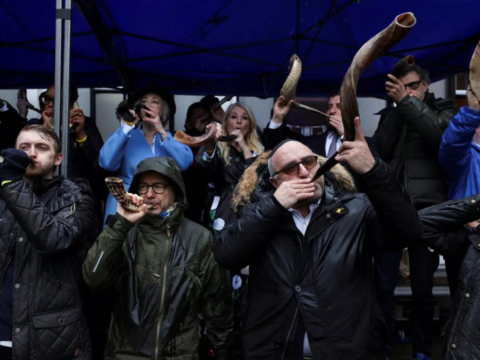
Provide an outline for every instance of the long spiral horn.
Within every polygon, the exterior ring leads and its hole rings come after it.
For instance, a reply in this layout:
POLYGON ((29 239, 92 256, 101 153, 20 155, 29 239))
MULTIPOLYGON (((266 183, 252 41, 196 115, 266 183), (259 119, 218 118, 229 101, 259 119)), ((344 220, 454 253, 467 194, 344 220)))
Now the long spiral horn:
MULTIPOLYGON (((405 13, 396 17, 394 21, 385 29, 372 38, 362 46, 355 56, 345 76, 340 90, 342 119, 344 127, 344 141, 353 141, 355 138, 355 129, 354 120, 359 114, 356 92, 359 79, 364 70, 376 59, 381 56, 388 50, 395 45, 404 37, 407 35, 416 23, 416 19, 412 13, 405 13)), ((337 153, 335 153, 317 172, 312 178, 312 181, 320 177, 338 163, 335 159, 337 153)))

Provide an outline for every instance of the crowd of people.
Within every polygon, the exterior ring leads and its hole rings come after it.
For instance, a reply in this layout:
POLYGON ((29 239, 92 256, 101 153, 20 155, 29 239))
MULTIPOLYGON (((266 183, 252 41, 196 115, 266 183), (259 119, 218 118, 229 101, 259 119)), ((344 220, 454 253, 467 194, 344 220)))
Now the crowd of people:
POLYGON ((232 103, 225 112, 211 94, 188 108, 184 131, 192 137, 211 132, 215 135, 201 147, 191 147, 176 140, 167 129, 177 109, 171 92, 157 87, 143 89, 129 97, 129 116, 118 115, 119 126, 104 143, 94 120, 77 107, 78 90, 70 85, 70 129, 68 159, 64 159, 59 139, 53 128, 56 96, 53 84, 40 97, 40 117, 27 121, 25 112, 0 99, 0 359, 189 359, 270 360, 390 359, 395 328, 394 294, 404 249, 408 249, 413 304, 412 319, 412 359, 431 359, 434 315, 433 279, 441 254, 445 259, 452 302, 444 338, 443 359, 472 359, 480 357, 477 311, 480 235, 480 107, 477 95, 468 90, 468 104, 458 111, 455 100, 437 98, 429 90, 430 79, 426 70, 414 64, 395 76, 390 74, 385 88, 393 106, 371 110, 382 116, 374 136, 365 138, 359 117, 355 119, 355 140, 345 141, 339 90, 328 95, 327 132, 307 137, 292 131, 285 121, 292 105, 279 96, 266 129, 259 129, 253 110, 243 102, 232 103), (108 176, 122 179, 130 201, 117 201, 104 184, 108 176), (334 156, 341 163, 316 180, 310 180, 327 158, 334 156), (62 161, 68 161, 68 177, 53 175, 62 161))

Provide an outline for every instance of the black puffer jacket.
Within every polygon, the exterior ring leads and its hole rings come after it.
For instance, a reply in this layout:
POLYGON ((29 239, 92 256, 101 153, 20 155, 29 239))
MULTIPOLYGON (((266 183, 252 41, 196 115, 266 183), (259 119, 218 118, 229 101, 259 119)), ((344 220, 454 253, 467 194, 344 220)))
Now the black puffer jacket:
MULTIPOLYGON (((215 257, 219 264, 228 269, 235 269, 250 266, 245 330, 243 340, 247 359, 277 360, 302 358, 303 335, 306 329, 314 360, 345 359, 384 359, 383 348, 386 332, 380 309, 376 303, 372 280, 372 252, 375 247, 385 245, 379 242, 387 238, 393 247, 406 238, 421 238, 422 228, 413 204, 386 164, 378 161, 375 167, 368 173, 358 177, 357 183, 365 193, 341 192, 332 179, 327 179, 320 205, 314 212, 304 237, 297 228, 290 212, 279 204, 273 195, 273 188, 269 186, 266 166, 258 167, 259 180, 254 182, 247 176, 256 168, 256 163, 246 170, 243 179, 238 186, 237 196, 247 197, 251 203, 241 209, 241 218, 218 234, 215 246, 215 257)), ((345 169, 341 177, 335 176, 337 182, 351 180, 345 169)), ((245 204, 246 200, 238 202, 234 199, 235 204, 245 204)), ((266 159, 262 155, 258 161, 266 159)))
POLYGON ((378 114, 382 115, 378 127, 373 138, 377 144, 381 159, 388 163, 402 183, 415 204, 420 208, 440 203, 446 200, 447 189, 442 170, 438 163, 438 152, 443 133, 447 127, 450 120, 456 113, 457 109, 453 100, 435 99, 434 94, 426 92, 424 102, 415 97, 407 96, 401 100, 396 108, 391 107, 381 110, 378 114))
POLYGON ((473 360, 480 359, 480 227, 472 228, 463 224, 480 219, 480 194, 466 198, 454 200, 419 211, 419 215, 424 227, 424 233, 423 242, 443 255, 459 257, 464 257, 458 280, 457 286, 445 337, 442 359, 447 360, 473 360))
POLYGON ((79 286, 81 279, 81 262, 88 249, 84 234, 92 215, 92 201, 89 188, 84 180, 70 180, 59 177, 52 180, 37 182, 31 189, 26 181, 19 179, 0 187, 0 289, 2 289, 5 277, 14 252, 15 256, 13 302, 13 359, 24 360, 33 359, 64 360, 80 358, 85 360, 91 359, 91 348, 89 336, 80 301, 79 286))

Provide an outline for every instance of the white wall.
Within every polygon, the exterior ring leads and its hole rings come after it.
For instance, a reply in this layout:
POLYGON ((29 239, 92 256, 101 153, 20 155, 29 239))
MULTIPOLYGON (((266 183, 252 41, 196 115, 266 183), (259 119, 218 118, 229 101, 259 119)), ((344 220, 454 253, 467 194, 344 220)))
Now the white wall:
POLYGON ((187 111, 189 106, 194 103, 199 101, 204 96, 184 95, 175 95, 176 113, 174 119, 174 130, 185 130, 184 126, 186 118, 187 111))
MULTIPOLYGON (((83 110, 86 116, 90 116, 90 89, 86 88, 78 90, 79 94, 78 105, 79 103, 79 108, 83 110)), ((11 105, 18 110, 16 105, 17 103, 17 96, 18 90, 0 90, 0 98, 7 101, 11 105)), ((43 92, 47 89, 27 89, 27 97, 29 101, 34 107, 38 109, 40 108, 38 98, 42 92, 43 92)), ((37 112, 29 109, 27 117, 29 119, 36 118, 40 118, 40 114, 37 112)))
POLYGON ((449 97, 448 94, 448 85, 447 80, 443 80, 436 82, 429 85, 429 91, 433 93, 434 93, 435 97, 438 98, 440 97, 445 99, 449 97))
POLYGON ((365 136, 373 136, 374 133, 378 126, 378 123, 380 119, 380 115, 373 115, 387 106, 387 101, 375 98, 358 98, 358 103, 361 122, 362 126, 362 130, 365 136))
POLYGON ((95 116, 96 124, 103 139, 105 142, 107 140, 109 135, 117 130, 119 126, 119 122, 116 117, 115 110, 120 102, 123 101, 123 94, 102 93, 104 94, 96 94, 96 110, 95 116))
POLYGON ((274 104, 274 98, 261 99, 253 97, 240 97, 239 100, 243 102, 249 106, 252 110, 255 116, 258 125, 261 129, 265 128, 270 120, 271 109, 273 108, 274 104))

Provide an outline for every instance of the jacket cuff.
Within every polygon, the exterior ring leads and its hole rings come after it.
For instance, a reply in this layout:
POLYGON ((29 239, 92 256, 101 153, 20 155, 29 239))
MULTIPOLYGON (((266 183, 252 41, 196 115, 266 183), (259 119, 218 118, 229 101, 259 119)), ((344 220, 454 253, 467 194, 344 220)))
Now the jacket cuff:
POLYGON ((380 159, 377 158, 374 166, 371 170, 364 174, 356 174, 355 179, 358 185, 359 190, 366 193, 370 190, 375 189, 379 186, 385 184, 385 181, 390 181, 390 177, 392 176, 392 172, 388 166, 380 159))
POLYGON ((288 209, 286 209, 283 205, 279 203, 275 196, 272 194, 270 197, 273 203, 278 210, 282 212, 282 216, 283 214, 287 214, 289 213, 288 209))
POLYGON ((398 106, 403 105, 404 105, 404 106, 408 104, 411 97, 410 95, 406 95, 398 104, 398 106))

